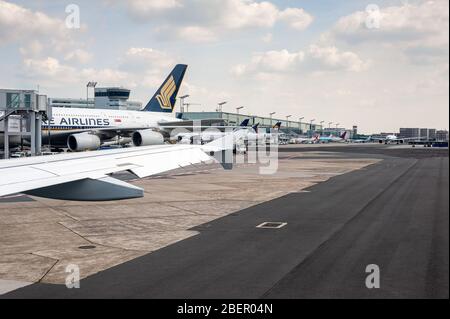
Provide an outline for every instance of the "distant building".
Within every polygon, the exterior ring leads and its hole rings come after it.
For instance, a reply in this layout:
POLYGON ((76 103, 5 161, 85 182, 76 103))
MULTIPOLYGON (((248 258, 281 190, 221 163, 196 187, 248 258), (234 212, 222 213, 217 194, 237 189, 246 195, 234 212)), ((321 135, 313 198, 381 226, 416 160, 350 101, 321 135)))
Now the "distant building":
POLYGON ((142 102, 130 101, 129 102, 130 90, 116 87, 107 87, 105 88, 95 88, 95 99, 81 99, 65 98, 49 98, 49 105, 53 107, 83 108, 109 109, 132 110, 142 110, 142 102))
POLYGON ((436 140, 439 141, 448 141, 449 139, 449 132, 446 130, 440 130, 436 131, 436 140))
POLYGON ((352 131, 353 136, 357 136, 358 134, 358 126, 354 125, 356 126, 353 126, 352 131))
POLYGON ((432 140, 436 139, 436 129, 428 128, 400 128, 400 132, 399 137, 402 138, 419 138, 423 139, 432 140))
POLYGON ((437 130, 435 129, 429 129, 429 132, 428 133, 429 139, 434 140, 436 140, 436 134, 437 130))
MULTIPOLYGON (((399 138, 411 138, 420 137, 421 135, 421 129, 419 128, 400 128, 400 131, 399 138)), ((425 134, 426 136, 426 133, 425 134)))

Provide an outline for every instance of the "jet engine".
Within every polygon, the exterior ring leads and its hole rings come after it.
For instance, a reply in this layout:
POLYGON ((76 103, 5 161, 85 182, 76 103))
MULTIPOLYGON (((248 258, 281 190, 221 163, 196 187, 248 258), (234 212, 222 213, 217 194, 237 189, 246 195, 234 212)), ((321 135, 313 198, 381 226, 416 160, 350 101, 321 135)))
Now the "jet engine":
POLYGON ((74 134, 69 136, 67 141, 67 145, 70 150, 74 152, 84 151, 89 150, 95 150, 99 148, 101 144, 101 142, 100 138, 96 135, 91 134, 87 133, 80 133, 78 134, 74 134))
POLYGON ((132 139, 133 145, 139 147, 139 146, 160 145, 164 144, 164 136, 160 133, 152 130, 152 129, 149 129, 145 130, 135 131, 132 135, 132 139))

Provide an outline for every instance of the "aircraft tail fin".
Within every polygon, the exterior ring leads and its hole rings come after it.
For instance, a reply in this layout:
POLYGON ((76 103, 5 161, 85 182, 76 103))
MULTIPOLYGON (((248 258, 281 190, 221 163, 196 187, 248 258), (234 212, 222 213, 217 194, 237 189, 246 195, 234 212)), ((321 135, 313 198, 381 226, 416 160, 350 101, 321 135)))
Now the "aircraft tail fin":
POLYGON ((273 127, 273 129, 280 129, 282 124, 281 122, 277 122, 273 127))
POLYGON ((167 113, 171 113, 175 107, 177 95, 187 69, 187 65, 179 64, 175 66, 175 67, 155 94, 142 111, 159 112, 167 113))
POLYGON ((344 131, 340 136, 341 139, 346 140, 347 138, 348 131, 344 131))
POLYGON ((250 120, 249 119, 245 119, 240 125, 240 127, 247 127, 249 123, 250 120))

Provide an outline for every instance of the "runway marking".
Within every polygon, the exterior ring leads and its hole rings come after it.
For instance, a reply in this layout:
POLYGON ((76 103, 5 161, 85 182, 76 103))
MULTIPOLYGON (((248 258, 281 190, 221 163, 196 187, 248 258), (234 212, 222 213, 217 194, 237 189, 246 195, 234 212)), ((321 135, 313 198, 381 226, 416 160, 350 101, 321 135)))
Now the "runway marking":
POLYGON ((257 226, 255 227, 257 228, 274 229, 279 229, 287 225, 287 223, 283 222, 265 222, 257 226))

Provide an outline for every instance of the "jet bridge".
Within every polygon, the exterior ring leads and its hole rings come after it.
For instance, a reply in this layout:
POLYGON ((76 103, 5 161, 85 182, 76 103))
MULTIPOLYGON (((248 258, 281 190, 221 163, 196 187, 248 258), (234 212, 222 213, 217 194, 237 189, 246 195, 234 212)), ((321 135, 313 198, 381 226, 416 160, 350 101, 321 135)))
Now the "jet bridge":
POLYGON ((0 129, 3 133, 3 143, 4 155, 5 160, 10 157, 10 142, 13 137, 19 137, 20 140, 25 139, 29 141, 31 146, 31 155, 41 155, 42 140, 41 129, 43 120, 47 118, 51 118, 50 110, 47 101, 47 96, 38 94, 35 90, 18 90, 0 89, 0 129))

